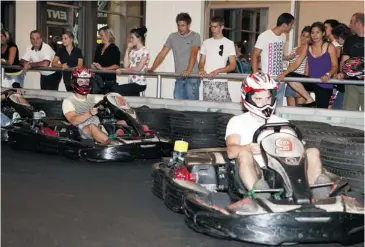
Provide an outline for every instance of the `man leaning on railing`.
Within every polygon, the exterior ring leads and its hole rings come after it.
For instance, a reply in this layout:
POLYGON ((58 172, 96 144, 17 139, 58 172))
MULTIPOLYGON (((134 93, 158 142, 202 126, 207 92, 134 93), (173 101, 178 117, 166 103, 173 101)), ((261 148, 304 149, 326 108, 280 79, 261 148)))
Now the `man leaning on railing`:
MULTIPOLYGON (((33 30, 30 34, 30 40, 32 45, 27 48, 26 52, 21 59, 20 63, 23 67, 23 71, 26 73, 28 69, 32 68, 43 67, 51 67, 51 64, 55 55, 55 53, 51 47, 47 44, 43 42, 39 31, 33 30)), ((40 89, 53 90, 58 90, 59 82, 62 75, 61 73, 57 73, 54 71, 40 71, 41 76, 40 85, 40 89)))

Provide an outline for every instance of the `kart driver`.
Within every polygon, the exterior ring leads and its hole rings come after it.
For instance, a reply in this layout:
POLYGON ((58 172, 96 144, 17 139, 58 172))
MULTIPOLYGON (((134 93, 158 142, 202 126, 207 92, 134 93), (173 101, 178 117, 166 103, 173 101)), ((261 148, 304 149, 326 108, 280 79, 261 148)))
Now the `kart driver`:
MULTIPOLYGON (((248 191, 255 190, 265 190, 270 189, 269 185, 264 179, 259 165, 257 161, 262 158, 259 144, 262 139, 274 131, 269 129, 263 131, 260 135, 257 143, 252 143, 254 132, 261 126, 266 123, 273 123, 288 122, 288 121, 272 114, 276 105, 276 98, 277 84, 268 74, 256 73, 249 76, 243 81, 241 91, 242 101, 248 112, 241 114, 230 119, 226 129, 226 140, 227 152, 229 159, 235 159, 238 166, 238 171, 236 166, 235 168, 243 185, 248 191)), ((307 157, 307 178, 310 185, 318 183, 329 183, 330 179, 325 176, 322 172, 322 166, 319 149, 309 147, 306 151, 307 157)), ((329 196, 330 191, 330 187, 312 188, 313 196, 318 199, 329 196)), ((253 196, 260 198, 269 198, 271 193, 258 193, 253 196)), ((296 135, 293 131, 289 128, 282 127, 280 131, 296 135)))
POLYGON ((106 133, 101 130, 100 120, 96 115, 98 112, 98 108, 94 108, 94 106, 97 102, 93 94, 89 94, 91 90, 91 85, 90 81, 93 77, 93 73, 87 68, 76 68, 72 74, 71 86, 73 90, 74 94, 63 101, 62 106, 63 113, 65 117, 72 125, 77 126, 83 139, 93 139, 101 145, 118 145, 118 142, 109 138, 106 133))

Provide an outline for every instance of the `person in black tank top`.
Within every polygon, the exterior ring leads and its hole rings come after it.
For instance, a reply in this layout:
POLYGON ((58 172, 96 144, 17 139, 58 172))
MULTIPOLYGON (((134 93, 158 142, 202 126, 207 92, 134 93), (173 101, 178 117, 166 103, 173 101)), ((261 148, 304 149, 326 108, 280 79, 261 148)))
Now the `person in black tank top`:
MULTIPOLYGON (((11 33, 7 30, 2 28, 1 33, 1 64, 8 65, 20 65, 19 58, 19 50, 16 44, 13 42, 11 33)), ((23 74, 21 69, 12 69, 6 68, 5 70, 4 68, 5 75, 5 79, 11 81, 17 82, 19 83, 21 87, 23 87, 24 81, 24 74, 23 74)))

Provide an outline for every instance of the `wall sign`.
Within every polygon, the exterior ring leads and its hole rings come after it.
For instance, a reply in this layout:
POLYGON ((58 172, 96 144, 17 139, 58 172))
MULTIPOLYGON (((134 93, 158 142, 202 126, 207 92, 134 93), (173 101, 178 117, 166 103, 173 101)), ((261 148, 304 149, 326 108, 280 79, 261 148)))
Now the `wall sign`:
POLYGON ((65 24, 69 22, 70 18, 70 9, 66 7, 55 6, 51 5, 47 5, 47 10, 46 8, 47 14, 47 22, 56 22, 61 24, 65 24))

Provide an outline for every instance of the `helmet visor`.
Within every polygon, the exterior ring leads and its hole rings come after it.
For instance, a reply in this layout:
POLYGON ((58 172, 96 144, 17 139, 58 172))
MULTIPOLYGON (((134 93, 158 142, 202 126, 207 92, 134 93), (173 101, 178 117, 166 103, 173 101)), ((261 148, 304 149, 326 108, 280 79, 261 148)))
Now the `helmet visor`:
POLYGON ((277 91, 278 90, 254 90, 256 91, 252 91, 247 94, 245 100, 252 105, 258 108, 262 108, 268 105, 274 105, 275 101, 276 101, 277 91))
POLYGON ((78 78, 77 81, 77 83, 80 87, 85 86, 89 86, 90 84, 90 80, 89 78, 85 79, 87 78, 78 78))

